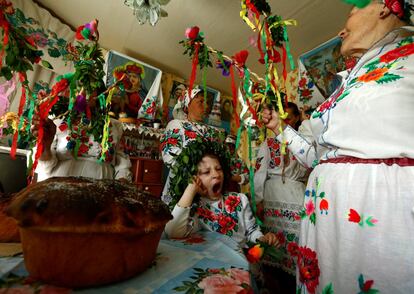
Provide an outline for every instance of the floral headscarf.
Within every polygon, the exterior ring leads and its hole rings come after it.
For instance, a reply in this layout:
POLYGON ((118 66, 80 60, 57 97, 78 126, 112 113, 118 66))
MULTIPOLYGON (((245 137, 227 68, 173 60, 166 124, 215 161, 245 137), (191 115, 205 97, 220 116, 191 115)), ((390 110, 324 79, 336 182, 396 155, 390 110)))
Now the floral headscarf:
POLYGON ((411 25, 413 25, 414 21, 414 0, 383 0, 384 4, 390 9, 392 13, 396 15, 401 19, 405 21, 411 25))
POLYGON ((180 98, 180 99, 175 106, 173 110, 173 117, 176 119, 182 119, 186 118, 189 104, 197 95, 199 93, 203 90, 202 89, 198 87, 194 87, 191 92, 191 97, 189 94, 188 89, 186 92, 184 96, 180 98))

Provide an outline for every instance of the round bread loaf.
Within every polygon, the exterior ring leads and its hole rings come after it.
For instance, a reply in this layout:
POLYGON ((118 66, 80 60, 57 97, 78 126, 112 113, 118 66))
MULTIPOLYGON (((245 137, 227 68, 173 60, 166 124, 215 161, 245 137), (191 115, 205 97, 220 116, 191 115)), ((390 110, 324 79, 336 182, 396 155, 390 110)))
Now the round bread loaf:
POLYGON ((12 194, 4 194, 0 193, 0 243, 3 242, 20 242, 20 238, 19 231, 17 223, 15 219, 6 215, 5 212, 6 207, 8 206, 12 199, 12 194))
POLYGON ((7 213, 16 219, 19 224, 26 268, 32 277, 51 284, 68 287, 84 287, 105 284, 129 278, 146 269, 153 262, 161 235, 165 225, 172 217, 167 206, 159 199, 139 190, 135 186, 112 180, 99 180, 70 177, 65 178, 59 177, 34 184, 18 193, 8 208, 7 213))

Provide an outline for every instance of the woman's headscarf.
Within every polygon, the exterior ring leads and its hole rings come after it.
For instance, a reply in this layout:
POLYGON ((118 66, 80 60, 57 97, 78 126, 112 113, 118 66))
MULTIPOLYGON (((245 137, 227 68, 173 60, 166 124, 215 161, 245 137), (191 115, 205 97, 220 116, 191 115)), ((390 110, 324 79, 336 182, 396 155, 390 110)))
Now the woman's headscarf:
POLYGON ((190 103, 197 95, 199 93, 203 90, 202 89, 198 87, 194 87, 196 88, 193 88, 190 96, 188 90, 186 90, 185 95, 181 97, 180 98, 177 102, 174 108, 172 113, 174 119, 184 119, 187 117, 188 107, 190 103))
POLYGON ((389 8, 392 13, 396 15, 402 20, 407 22, 408 24, 413 25, 414 21, 414 0, 383 0, 383 3, 389 8))

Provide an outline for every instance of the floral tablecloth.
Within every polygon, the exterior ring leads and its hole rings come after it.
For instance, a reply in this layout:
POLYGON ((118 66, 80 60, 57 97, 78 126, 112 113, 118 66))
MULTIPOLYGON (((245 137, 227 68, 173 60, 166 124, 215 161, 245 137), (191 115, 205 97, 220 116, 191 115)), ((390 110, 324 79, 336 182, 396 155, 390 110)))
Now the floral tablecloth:
POLYGON ((80 290, 65 289, 39 283, 30 279, 24 265, 23 256, 0 258, 0 294, 25 293, 68 293, 72 292, 83 293, 123 293, 127 294, 146 293, 253 293, 248 263, 242 252, 237 249, 237 244, 226 236, 211 232, 200 232, 186 239, 174 240, 162 239, 157 250, 157 257, 153 265, 143 273, 131 279, 118 283, 96 288, 80 290))

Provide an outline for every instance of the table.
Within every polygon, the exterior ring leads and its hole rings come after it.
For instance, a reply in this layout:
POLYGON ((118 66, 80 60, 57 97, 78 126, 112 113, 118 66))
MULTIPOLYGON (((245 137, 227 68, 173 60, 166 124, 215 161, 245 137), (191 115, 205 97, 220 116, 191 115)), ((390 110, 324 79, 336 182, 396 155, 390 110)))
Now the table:
POLYGON ((7 288, 20 288, 19 293, 37 293, 68 293, 72 291, 78 293, 101 293, 105 294, 120 293, 130 294, 141 293, 185 293, 191 289, 195 291, 187 293, 203 293, 203 289, 209 293, 223 293, 223 287, 231 291, 225 293, 253 293, 249 269, 249 265, 243 253, 239 250, 236 242, 226 236, 213 232, 198 232, 186 239, 175 240, 161 239, 157 252, 157 256, 152 266, 144 272, 135 277, 125 281, 101 287, 78 290, 63 289, 37 283, 25 284, 28 274, 24 266, 23 256, 0 258, 0 294, 9 292, 1 292, 7 288))

